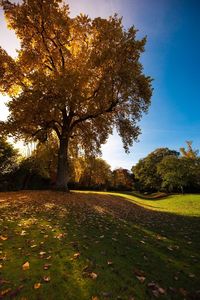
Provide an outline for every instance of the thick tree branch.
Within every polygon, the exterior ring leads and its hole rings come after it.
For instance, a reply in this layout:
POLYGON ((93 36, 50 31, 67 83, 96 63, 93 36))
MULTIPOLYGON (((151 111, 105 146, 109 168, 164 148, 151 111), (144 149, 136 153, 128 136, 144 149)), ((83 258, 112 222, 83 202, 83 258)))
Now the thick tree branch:
POLYGON ((114 108, 116 107, 119 102, 117 98, 117 100, 112 102, 111 103, 107 109, 103 109, 98 111, 97 112, 93 113, 80 117, 71 124, 70 129, 71 130, 78 124, 87 120, 89 120, 97 118, 97 117, 106 113, 110 113, 113 112, 114 108))
POLYGON ((62 125, 58 122, 54 120, 52 120, 48 122, 43 125, 41 125, 42 127, 40 128, 32 134, 33 137, 37 135, 39 132, 49 129, 53 129, 56 133, 59 139, 61 136, 61 134, 59 129, 60 128, 58 127, 62 128, 62 125), (59 127, 57 126, 59 125, 59 127))

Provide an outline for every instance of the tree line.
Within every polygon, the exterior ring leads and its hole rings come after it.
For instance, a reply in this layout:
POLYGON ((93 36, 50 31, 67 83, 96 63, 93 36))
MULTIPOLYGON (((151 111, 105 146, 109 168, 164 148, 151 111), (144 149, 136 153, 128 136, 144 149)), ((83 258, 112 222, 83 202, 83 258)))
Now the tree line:
POLYGON ((200 192, 200 158, 198 155, 198 150, 194 150, 192 147, 192 142, 187 140, 187 148, 180 148, 180 152, 166 148, 159 148, 154 151, 139 161, 136 165, 132 167, 132 171, 135 177, 135 186, 137 190, 152 192, 156 191, 177 192, 200 192))
MULTIPOLYGON (((99 157, 82 155, 71 153, 69 164, 70 173, 69 184, 69 188, 74 189, 106 190, 117 191, 135 191, 152 193, 157 191, 174 192, 200 192, 200 158, 197 150, 192 149, 192 142, 188 141, 187 148, 180 148, 180 152, 166 148, 159 148, 149 154, 129 170, 122 168, 118 168, 112 171, 110 166, 106 161, 99 157)), ((58 151, 58 142, 55 138, 48 139, 47 143, 39 143, 31 155, 27 158, 21 156, 5 138, 0 137, 0 191, 27 189, 44 189, 55 188, 56 182, 56 171, 58 151)))

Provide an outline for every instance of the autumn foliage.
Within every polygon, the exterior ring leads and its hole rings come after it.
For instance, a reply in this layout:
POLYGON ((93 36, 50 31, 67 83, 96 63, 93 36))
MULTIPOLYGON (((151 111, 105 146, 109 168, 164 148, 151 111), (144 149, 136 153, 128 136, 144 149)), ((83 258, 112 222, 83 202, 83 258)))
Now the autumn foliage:
POLYGON ((108 19, 96 18, 92 20, 87 16, 82 14, 74 18, 70 17, 68 5, 59 0, 51 0, 47 1, 35 0, 23 1, 16 4, 6 0, 1 0, 2 5, 9 28, 13 29, 20 41, 21 47, 16 59, 11 58, 4 49, 0 48, 0 92, 7 94, 12 98, 9 104, 10 115, 7 122, 1 124, 1 130, 10 134, 29 140, 33 138, 42 141, 48 139, 49 134, 54 131, 59 141, 56 187, 66 191, 69 178, 69 167, 68 160, 70 148, 76 148, 80 151, 94 154, 100 151, 101 144, 105 142, 115 127, 122 139, 126 151, 138 137, 140 130, 137 123, 140 119, 143 112, 147 112, 149 106, 152 91, 151 86, 151 78, 143 74, 142 66, 139 60, 141 54, 144 50, 146 39, 136 40, 136 34, 137 30, 133 27, 125 30, 120 19, 116 15, 108 19))

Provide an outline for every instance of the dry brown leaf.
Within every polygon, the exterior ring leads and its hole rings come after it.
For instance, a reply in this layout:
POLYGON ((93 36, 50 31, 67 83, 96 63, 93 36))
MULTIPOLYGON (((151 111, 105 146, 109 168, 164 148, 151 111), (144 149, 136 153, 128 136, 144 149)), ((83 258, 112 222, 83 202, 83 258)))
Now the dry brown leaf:
POLYGON ((22 265, 22 268, 24 271, 29 269, 30 267, 30 265, 28 261, 26 262, 22 265))
POLYGON ((187 296, 187 291, 185 289, 181 288, 179 288, 179 291, 181 295, 186 296, 187 296))

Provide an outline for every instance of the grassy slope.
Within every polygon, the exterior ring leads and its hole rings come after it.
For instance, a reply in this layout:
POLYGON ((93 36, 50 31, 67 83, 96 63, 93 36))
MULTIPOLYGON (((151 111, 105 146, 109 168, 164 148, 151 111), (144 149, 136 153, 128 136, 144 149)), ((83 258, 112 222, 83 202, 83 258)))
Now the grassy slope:
POLYGON ((198 264, 200 260, 199 237, 200 226, 198 217, 199 211, 200 197, 195 195, 183 196, 173 196, 160 200, 144 200, 128 195, 119 195, 126 198, 130 201, 111 195, 100 195, 89 193, 74 193, 67 195, 63 193, 47 192, 0 193, 0 294, 0 298, 11 299, 67 299, 71 300, 108 299, 141 300, 152 299, 156 296, 160 299, 198 299, 196 292, 199 288, 200 269, 198 264), (30 269, 25 271, 21 267, 27 260, 30 264, 30 269), (34 283, 41 283, 41 287, 34 290, 34 283), (44 276, 50 277, 48 283, 44 281, 44 276), (43 269, 48 264, 48 270, 43 269))
MULTIPOLYGON (((200 195, 198 194, 190 194, 180 195, 182 194, 166 196, 164 197, 151 199, 150 197, 146 196, 145 195, 145 199, 138 196, 138 197, 135 196, 130 193, 126 194, 127 193, 115 193, 99 192, 99 194, 108 194, 117 196, 122 197, 132 202, 133 203, 140 205, 145 208, 157 211, 161 211, 165 212, 172 213, 179 215, 190 216, 196 216, 200 217, 200 195)), ((87 193, 94 193, 92 192, 84 192, 87 193)))

